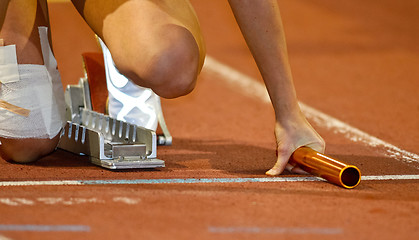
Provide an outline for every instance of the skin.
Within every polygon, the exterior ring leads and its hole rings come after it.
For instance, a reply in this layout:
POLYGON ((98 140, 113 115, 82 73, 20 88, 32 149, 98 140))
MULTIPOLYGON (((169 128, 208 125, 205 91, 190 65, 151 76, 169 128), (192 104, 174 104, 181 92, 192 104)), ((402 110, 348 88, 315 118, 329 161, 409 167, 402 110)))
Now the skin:
MULTIPOLYGON (((1 1, 0 8, 0 23, 1 29, 0 34, 0 38, 4 40, 4 45, 15 44, 16 46, 18 64, 44 64, 43 61, 38 31, 38 26, 49 26, 48 18, 46 16, 46 1, 28 0, 10 0, 8 1, 1 1)), ((0 137, 0 156, 5 160, 23 163, 32 162, 52 152, 58 143, 59 137, 58 135, 50 139, 42 139, 34 138, 16 139, 4 138, 0 137)))
POLYGON ((252 53, 267 88, 274 108, 276 119, 275 130, 275 134, 277 142, 277 162, 273 168, 266 173, 269 175, 278 175, 286 168, 292 171, 301 172, 303 171, 288 164, 289 158, 296 149, 301 146, 308 146, 320 152, 324 152, 324 141, 315 131, 306 120, 299 107, 294 86, 290 67, 281 17, 277 1, 273 0, 260 1, 248 0, 228 0, 248 46, 252 53))
MULTIPOLYGON (((101 0, 72 0, 73 4, 89 25, 106 44, 111 52, 116 65, 120 72, 141 86, 151 88, 162 97, 173 98, 188 94, 195 86, 197 77, 203 65, 205 54, 205 47, 197 18, 189 2, 185 0, 117 0, 107 1, 105 6, 101 0)), ((295 172, 303 173, 301 169, 291 166, 288 162, 292 153, 300 146, 308 146, 320 152, 324 151, 324 141, 310 125, 300 110, 294 87, 280 12, 276 0, 257 1, 253 0, 228 0, 246 41, 254 57, 269 93, 276 115, 275 134, 277 142, 277 161, 274 167, 266 173, 270 175, 278 175, 286 169, 295 172)), ((39 43, 34 38, 34 28, 42 23, 48 25, 47 11, 45 1, 38 1, 38 8, 34 8, 36 0, 10 0, 8 6, 0 5, 3 15, 7 9, 0 35, 8 41, 19 43, 18 56, 20 63, 28 62, 41 64, 39 43), (23 30, 16 30, 9 19, 18 19, 23 30), (17 18, 15 13, 28 12, 24 19, 17 18), (25 9, 21 8, 24 1, 28 4, 25 9)), ((20 140, 18 145, 14 142, 5 142, 0 151, 12 160, 18 160, 13 151, 33 143, 32 139, 27 142, 20 140), (6 151, 5 145, 7 145, 11 150, 6 151), (9 146, 19 146, 14 148, 9 146)), ((19 158, 19 161, 31 160, 48 152, 55 143, 47 140, 45 151, 41 151, 19 158)), ((35 139, 37 143, 43 140, 35 139)))
POLYGON ((89 25, 104 41, 112 54, 113 59, 119 71, 140 86, 151 88, 159 96, 167 98, 174 98, 187 94, 194 88, 197 77, 203 65, 205 54, 205 47, 197 18, 189 2, 184 0, 160 0, 156 1, 142 0, 131 1, 123 0, 110 1, 105 5, 99 0, 72 0, 73 4, 89 25))

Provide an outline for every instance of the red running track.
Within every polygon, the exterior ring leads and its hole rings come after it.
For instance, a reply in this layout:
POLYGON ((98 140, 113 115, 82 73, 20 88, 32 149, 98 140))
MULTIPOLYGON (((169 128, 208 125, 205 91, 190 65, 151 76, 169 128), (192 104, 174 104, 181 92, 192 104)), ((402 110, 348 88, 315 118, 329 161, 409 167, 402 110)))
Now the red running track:
MULTIPOLYGON (((264 239, 412 239, 419 235, 417 224, 419 209, 418 180, 392 180, 388 181, 363 181, 356 189, 346 190, 324 182, 223 183, 133 184, 106 184, 70 186, 16 186, 0 186, 0 238, 19 239, 264 239)), ((298 96, 303 103, 344 122, 389 144, 411 153, 414 158, 418 153, 419 132, 418 63, 419 22, 417 1, 343 1, 321 0, 287 1, 280 2, 298 96)), ((158 148, 158 156, 166 161, 166 168, 157 170, 119 171, 108 171, 89 164, 88 159, 59 150, 34 164, 20 165, 0 161, 0 183, 23 181, 101 180, 232 178, 262 178, 275 161, 272 107, 261 99, 228 83, 229 77, 222 77, 207 65, 194 92, 180 99, 163 101, 164 113, 174 139, 174 146, 158 148)), ((207 45, 209 56, 260 83, 260 77, 225 1, 192 1, 200 18, 207 45)), ((417 160, 408 162, 389 156, 388 149, 382 145, 374 147, 363 142, 350 139, 312 118, 313 125, 326 140, 328 154, 359 166, 364 176, 419 176, 417 160)), ((92 35, 68 3, 54 3, 50 5, 55 50, 64 84, 75 84, 82 75, 81 52, 98 50, 92 35)), ((302 177, 285 173, 281 178, 302 177)))

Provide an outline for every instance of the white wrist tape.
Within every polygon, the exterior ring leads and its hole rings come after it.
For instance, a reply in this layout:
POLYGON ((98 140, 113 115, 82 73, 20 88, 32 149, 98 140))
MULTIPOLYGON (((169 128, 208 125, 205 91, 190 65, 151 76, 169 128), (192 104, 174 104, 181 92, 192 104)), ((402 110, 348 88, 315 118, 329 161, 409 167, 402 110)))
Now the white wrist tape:
POLYGON ((65 109, 63 89, 60 76, 57 68, 57 64, 51 50, 48 40, 47 27, 40 27, 39 32, 43 56, 45 65, 18 65, 19 81, 3 82, 0 89, 0 101, 19 108, 28 110, 28 115, 17 113, 0 105, 0 136, 7 138, 53 138, 59 133, 64 124, 64 117, 65 109))

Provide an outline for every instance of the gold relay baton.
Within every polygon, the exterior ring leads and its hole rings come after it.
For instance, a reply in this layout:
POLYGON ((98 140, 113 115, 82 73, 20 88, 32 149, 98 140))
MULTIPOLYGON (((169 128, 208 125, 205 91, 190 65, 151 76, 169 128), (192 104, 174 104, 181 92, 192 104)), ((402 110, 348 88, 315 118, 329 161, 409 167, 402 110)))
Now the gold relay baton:
POLYGON ((309 173, 322 178, 330 182, 342 187, 349 189, 356 187, 360 183, 361 177, 361 172, 356 166, 347 164, 331 157, 316 151, 308 147, 300 147, 293 153, 291 157, 290 162, 292 164, 296 163, 300 168, 309 173))

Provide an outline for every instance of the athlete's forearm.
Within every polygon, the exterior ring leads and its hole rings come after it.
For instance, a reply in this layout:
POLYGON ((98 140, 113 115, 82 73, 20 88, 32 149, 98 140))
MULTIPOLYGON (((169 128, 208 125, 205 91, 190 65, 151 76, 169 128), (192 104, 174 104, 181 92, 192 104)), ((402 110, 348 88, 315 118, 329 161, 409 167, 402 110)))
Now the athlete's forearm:
POLYGON ((299 115, 299 109, 290 69, 282 21, 276 0, 263 1, 245 0, 228 0, 248 46, 251 51, 266 85, 274 107, 277 120, 288 119, 294 115, 299 115))

